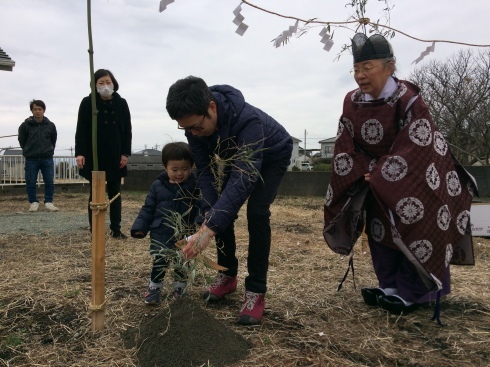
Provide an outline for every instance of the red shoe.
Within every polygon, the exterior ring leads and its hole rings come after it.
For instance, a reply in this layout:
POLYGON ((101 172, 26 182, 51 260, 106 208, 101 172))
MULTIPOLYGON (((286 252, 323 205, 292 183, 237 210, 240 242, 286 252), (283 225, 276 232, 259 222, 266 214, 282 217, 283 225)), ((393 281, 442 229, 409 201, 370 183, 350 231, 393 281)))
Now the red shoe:
POLYGON ((239 314, 238 323, 244 325, 252 325, 259 324, 261 321, 263 316, 265 304, 265 293, 256 293, 248 291, 245 291, 244 302, 239 314))
POLYGON ((213 284, 209 287, 208 291, 203 293, 203 298, 208 301, 217 301, 222 299, 226 295, 235 292, 237 285, 237 277, 235 276, 233 277, 225 275, 224 273, 218 272, 217 276, 213 284))

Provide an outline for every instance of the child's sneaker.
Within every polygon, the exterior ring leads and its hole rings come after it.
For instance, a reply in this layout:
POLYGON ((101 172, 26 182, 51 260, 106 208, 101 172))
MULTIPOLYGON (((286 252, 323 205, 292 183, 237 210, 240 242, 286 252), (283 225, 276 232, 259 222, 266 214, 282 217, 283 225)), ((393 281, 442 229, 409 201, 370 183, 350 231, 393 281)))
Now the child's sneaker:
POLYGON ((244 302, 239 314, 238 323, 244 325, 252 325, 259 324, 261 321, 263 316, 265 304, 265 293, 256 293, 248 291, 245 291, 244 302))
POLYGON ((145 295, 145 303, 148 304, 156 304, 160 303, 160 299, 161 287, 152 285, 149 285, 147 293, 145 295))
POLYGON ((39 202, 32 202, 31 204, 30 202, 29 212, 34 212, 38 211, 39 206, 39 202))
POLYGON ((174 291, 172 295, 172 298, 175 300, 181 298, 185 295, 186 285, 186 283, 185 282, 181 282, 175 281, 173 285, 174 289, 174 291))
POLYGON ((237 285, 237 276, 228 276, 221 272, 218 272, 217 276, 207 291, 203 293, 203 299, 210 301, 217 301, 222 299, 226 295, 235 292, 237 285))

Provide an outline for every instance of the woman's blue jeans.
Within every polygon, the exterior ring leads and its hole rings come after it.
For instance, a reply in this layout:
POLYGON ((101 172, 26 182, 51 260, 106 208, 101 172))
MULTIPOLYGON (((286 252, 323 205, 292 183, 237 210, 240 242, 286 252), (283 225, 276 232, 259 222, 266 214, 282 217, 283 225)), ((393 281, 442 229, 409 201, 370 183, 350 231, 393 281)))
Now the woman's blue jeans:
POLYGON ((25 170, 26 190, 28 197, 29 203, 38 202, 36 194, 36 186, 39 169, 41 171, 45 187, 44 198, 45 203, 53 201, 54 191, 54 162, 53 158, 46 158, 44 159, 26 159, 25 164, 25 170))

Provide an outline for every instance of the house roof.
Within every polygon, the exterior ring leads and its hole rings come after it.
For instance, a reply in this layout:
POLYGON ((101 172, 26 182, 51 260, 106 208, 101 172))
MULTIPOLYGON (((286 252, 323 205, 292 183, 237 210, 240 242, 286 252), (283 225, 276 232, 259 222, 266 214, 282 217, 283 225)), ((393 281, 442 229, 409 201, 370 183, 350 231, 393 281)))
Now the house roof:
POLYGON ((320 144, 331 143, 335 143, 336 139, 336 137, 330 137, 332 138, 325 139, 318 142, 320 144))
POLYGON ((22 156, 22 149, 8 148, 4 150, 3 155, 9 155, 22 156))
POLYGON ((153 156, 161 156, 162 152, 160 150, 152 149, 145 149, 139 152, 133 152, 132 155, 136 155, 153 156))
POLYGON ((299 139, 292 136, 291 136, 293 140, 293 143, 298 143, 303 141, 299 139))
POLYGON ((133 153, 128 159, 128 164, 159 164, 163 166, 161 159, 161 156, 149 155, 135 154, 133 153))
POLYGON ((12 71, 14 66, 15 66, 15 62, 0 48, 0 70, 11 71, 12 71))

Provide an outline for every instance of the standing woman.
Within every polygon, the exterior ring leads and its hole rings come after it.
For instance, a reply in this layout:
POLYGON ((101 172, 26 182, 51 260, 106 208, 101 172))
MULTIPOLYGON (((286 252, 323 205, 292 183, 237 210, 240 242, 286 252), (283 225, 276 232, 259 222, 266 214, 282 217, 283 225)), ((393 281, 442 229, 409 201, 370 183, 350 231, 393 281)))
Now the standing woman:
MULTIPOLYGON (((110 199, 120 192, 121 186, 121 178, 127 176, 127 164, 128 158, 131 154, 132 129, 130 112, 127 102, 117 92, 120 86, 111 71, 104 69, 100 69, 95 72, 94 77, 97 91, 96 95, 97 117, 97 139, 98 171, 106 171, 107 192, 110 199)), ((77 165, 80 170, 80 175, 90 181, 91 186, 89 200, 88 214, 90 226, 92 230, 92 216, 90 205, 92 198, 92 180, 93 162, 92 139, 92 111, 91 94, 82 100, 79 109, 77 126, 75 138, 75 153, 77 165)), ((118 239, 126 239, 125 235, 121 233, 121 198, 120 196, 110 204, 110 222, 111 236, 118 239)))
POLYGON ((368 38, 360 32, 352 39, 352 50, 354 59, 353 72, 358 88, 348 93, 344 99, 342 115, 339 122, 333 162, 333 170, 324 205, 324 238, 333 251, 344 254, 350 253, 365 224, 375 273, 378 281, 377 286, 361 288, 362 299, 368 306, 377 306, 396 314, 411 312, 422 303, 437 300, 434 317, 439 322, 439 297, 450 293, 450 281, 449 264, 474 264, 469 218, 472 196, 477 194, 476 183, 453 156, 445 139, 434 123, 427 107, 419 93, 420 89, 412 83, 394 78, 395 58, 390 43, 381 35, 377 34, 368 38))

